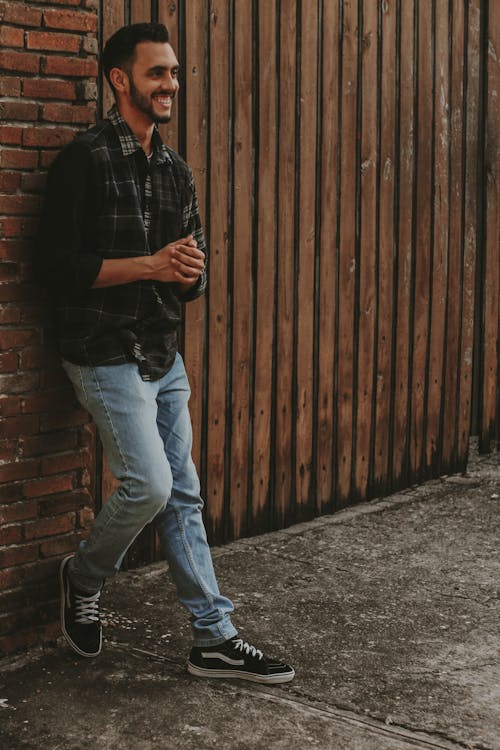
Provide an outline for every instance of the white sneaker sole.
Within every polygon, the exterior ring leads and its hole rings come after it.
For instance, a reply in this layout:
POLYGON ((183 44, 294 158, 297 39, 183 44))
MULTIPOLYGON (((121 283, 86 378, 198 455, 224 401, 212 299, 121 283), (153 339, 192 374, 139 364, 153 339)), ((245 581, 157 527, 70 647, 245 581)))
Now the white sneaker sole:
POLYGON ((96 652, 90 653, 82 651, 72 639, 66 630, 65 625, 65 601, 66 595, 63 571, 68 562, 74 555, 69 555, 61 561, 59 577, 60 579, 60 620, 61 630, 65 639, 74 651, 80 655, 87 658, 95 658, 101 653, 102 645, 102 633, 99 645, 99 650, 96 652))
POLYGON ((295 672, 293 669, 290 673, 266 676, 244 671, 234 670, 212 669, 206 669, 195 665, 188 661, 187 664, 187 671, 194 676, 200 677, 226 679, 239 679, 266 684, 279 684, 291 681, 295 676, 295 672))

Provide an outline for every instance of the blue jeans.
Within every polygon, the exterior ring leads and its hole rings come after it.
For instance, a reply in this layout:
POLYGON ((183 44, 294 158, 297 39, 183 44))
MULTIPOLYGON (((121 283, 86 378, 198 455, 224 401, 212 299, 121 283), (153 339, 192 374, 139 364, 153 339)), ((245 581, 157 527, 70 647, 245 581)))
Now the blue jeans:
POLYGON ((63 366, 72 382, 79 401, 91 414, 97 427, 111 470, 121 484, 104 505, 94 522, 89 538, 81 544, 69 567, 70 578, 78 588, 89 593, 99 590, 105 579, 116 573, 128 548, 147 523, 154 522, 180 601, 190 613, 195 645, 202 646, 216 645, 237 635, 229 617, 234 608, 231 601, 220 594, 203 523, 199 479, 191 456, 192 432, 188 404, 190 389, 182 358, 178 353, 171 370, 159 381, 143 382, 134 363, 111 366, 81 366, 63 360, 63 366))

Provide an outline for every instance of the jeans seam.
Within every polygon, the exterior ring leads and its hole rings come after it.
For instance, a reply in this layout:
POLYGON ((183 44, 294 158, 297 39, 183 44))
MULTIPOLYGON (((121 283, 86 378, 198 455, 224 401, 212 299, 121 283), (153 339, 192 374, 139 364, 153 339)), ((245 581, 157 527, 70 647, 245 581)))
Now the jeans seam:
POLYGON ((129 469, 125 457, 122 452, 120 444, 117 438, 117 434, 107 405, 94 367, 91 368, 91 369, 97 391, 106 416, 106 418, 110 426, 114 442, 126 473, 128 473, 129 469))
POLYGON ((189 546, 186 538, 180 512, 175 508, 174 508, 177 524, 180 534, 184 550, 194 576, 204 595, 211 606, 214 607, 214 600, 210 593, 205 586, 202 578, 200 575, 189 546))

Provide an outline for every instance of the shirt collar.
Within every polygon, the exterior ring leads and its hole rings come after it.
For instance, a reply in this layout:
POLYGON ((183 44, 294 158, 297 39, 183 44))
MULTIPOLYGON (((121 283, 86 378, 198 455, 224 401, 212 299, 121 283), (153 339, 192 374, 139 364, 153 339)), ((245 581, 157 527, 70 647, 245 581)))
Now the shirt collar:
MULTIPOLYGON (((131 129, 120 113, 115 103, 108 112, 108 117, 116 131, 124 157, 129 156, 142 148, 136 136, 131 129)), ((163 143, 156 124, 153 129, 152 140, 153 151, 155 155, 155 160, 157 165, 165 163, 173 164, 167 146, 163 143)))

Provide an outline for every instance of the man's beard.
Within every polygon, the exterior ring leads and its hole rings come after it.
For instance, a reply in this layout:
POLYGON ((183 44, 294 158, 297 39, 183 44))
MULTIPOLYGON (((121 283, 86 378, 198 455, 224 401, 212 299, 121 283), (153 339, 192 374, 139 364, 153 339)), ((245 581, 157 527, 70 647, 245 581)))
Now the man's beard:
POLYGON ((155 112, 151 100, 140 92, 136 87, 131 76, 129 76, 130 88, 130 96, 132 101, 136 108, 149 117, 153 122, 161 124, 162 123, 167 123, 171 121, 172 117, 171 115, 160 115, 155 112))

